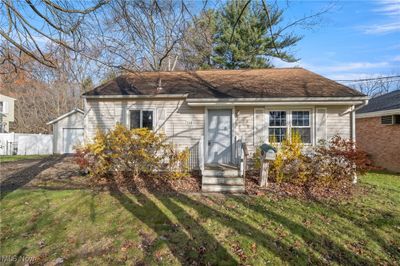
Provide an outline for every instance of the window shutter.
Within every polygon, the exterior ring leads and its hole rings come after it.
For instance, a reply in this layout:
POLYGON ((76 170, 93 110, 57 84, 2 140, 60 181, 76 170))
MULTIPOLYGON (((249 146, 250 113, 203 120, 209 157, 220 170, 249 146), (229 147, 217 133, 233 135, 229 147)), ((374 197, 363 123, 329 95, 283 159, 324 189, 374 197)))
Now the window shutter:
POLYGON ((157 122, 157 127, 161 127, 163 125, 165 118, 165 109, 163 108, 158 108, 157 110, 157 114, 156 118, 157 122))
POLYGON ((317 108, 316 111, 316 144, 318 144, 320 140, 328 141, 327 140, 327 109, 325 108, 317 108))
POLYGON ((254 145, 259 145, 265 142, 267 142, 266 137, 266 122, 265 112, 264 108, 255 108, 254 111, 254 128, 253 132, 254 140, 254 145))

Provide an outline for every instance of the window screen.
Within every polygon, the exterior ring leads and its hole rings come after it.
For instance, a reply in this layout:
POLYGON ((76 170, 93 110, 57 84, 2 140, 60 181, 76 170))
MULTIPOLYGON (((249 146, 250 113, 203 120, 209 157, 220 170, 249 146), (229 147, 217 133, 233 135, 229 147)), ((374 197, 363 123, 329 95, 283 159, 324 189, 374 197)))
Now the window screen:
POLYGON ((147 128, 151 130, 153 130, 153 111, 137 110, 131 110, 130 113, 130 129, 139 128, 147 128))
POLYGON ((153 111, 142 111, 142 127, 147 128, 151 130, 153 129, 153 111))
POLYGON ((139 110, 132 110, 134 111, 130 111, 130 129, 138 128, 142 127, 140 126, 141 122, 140 115, 141 111, 139 110))

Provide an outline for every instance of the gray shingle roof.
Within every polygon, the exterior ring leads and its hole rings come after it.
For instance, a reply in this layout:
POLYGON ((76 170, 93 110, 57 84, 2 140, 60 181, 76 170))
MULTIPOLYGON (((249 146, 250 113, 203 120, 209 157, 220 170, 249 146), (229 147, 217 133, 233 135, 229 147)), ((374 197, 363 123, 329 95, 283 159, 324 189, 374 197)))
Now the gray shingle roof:
POLYGON ((396 109, 400 109, 400 90, 396 90, 380 96, 370 99, 368 104, 364 107, 357 111, 357 114, 373 112, 380 111, 396 109))

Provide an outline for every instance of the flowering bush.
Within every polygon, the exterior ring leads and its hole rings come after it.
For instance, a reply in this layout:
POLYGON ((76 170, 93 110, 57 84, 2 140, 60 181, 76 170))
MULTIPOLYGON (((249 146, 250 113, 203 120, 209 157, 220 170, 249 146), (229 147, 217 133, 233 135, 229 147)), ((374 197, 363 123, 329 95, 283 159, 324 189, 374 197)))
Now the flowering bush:
POLYGON ((156 133, 145 128, 141 128, 129 130, 121 124, 117 124, 114 129, 107 132, 98 131, 95 136, 92 142, 85 145, 77 149, 77 155, 76 160, 80 167, 88 172, 92 177, 99 178, 109 177, 110 175, 115 173, 135 177, 142 174, 149 175, 161 172, 166 173, 166 176, 177 177, 181 177, 188 173, 187 163, 189 154, 188 150, 180 151, 175 150, 173 146, 166 142, 166 137, 162 134, 156 133))

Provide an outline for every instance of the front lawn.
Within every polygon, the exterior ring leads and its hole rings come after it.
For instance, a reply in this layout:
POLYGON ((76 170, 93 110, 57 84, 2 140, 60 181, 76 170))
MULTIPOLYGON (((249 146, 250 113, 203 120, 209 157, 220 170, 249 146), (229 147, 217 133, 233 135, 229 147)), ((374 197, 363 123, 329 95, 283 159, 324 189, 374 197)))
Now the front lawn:
POLYGON ((27 160, 42 159, 49 156, 50 155, 1 155, 0 158, 0 163, 8 162, 12 162, 22 160, 27 160))
POLYGON ((18 189, 6 195, 1 202, 1 255, 33 256, 39 264, 61 258, 67 263, 79 263, 88 265, 105 264, 208 264, 223 264, 227 265, 242 264, 262 265, 269 264, 343 264, 374 265, 381 264, 398 265, 400 258, 400 176, 381 173, 370 173, 360 178, 360 191, 354 199, 342 202, 317 202, 288 198, 282 199, 266 196, 179 194, 132 194, 126 191, 100 192, 78 189, 18 189))

